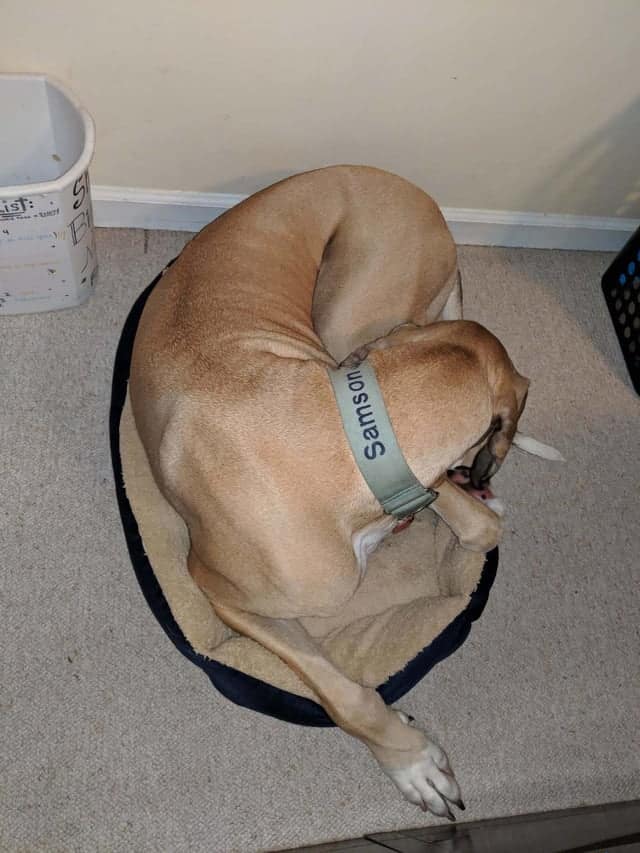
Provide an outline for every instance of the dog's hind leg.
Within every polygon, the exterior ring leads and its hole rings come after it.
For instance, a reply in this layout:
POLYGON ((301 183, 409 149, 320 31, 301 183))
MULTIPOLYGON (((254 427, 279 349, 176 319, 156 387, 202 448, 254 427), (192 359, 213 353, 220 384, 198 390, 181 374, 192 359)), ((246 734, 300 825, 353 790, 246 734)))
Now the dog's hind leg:
POLYGON ((444 751, 421 731, 409 725, 406 716, 388 707, 376 691, 353 682, 330 662, 298 620, 269 618, 215 604, 214 608, 221 619, 233 629, 253 639, 280 657, 316 694, 330 718, 341 728, 367 745, 385 772, 390 776, 407 800, 436 815, 453 818, 449 803, 461 804, 460 792, 444 751))
POLYGON ((430 322, 443 321, 453 321, 463 319, 463 296, 460 270, 456 270, 455 274, 456 278, 453 287, 441 308, 437 306, 427 306, 425 312, 419 312, 413 320, 391 329, 387 335, 364 344, 352 352, 341 362, 341 366, 353 367, 365 360, 370 350, 375 349, 383 349, 400 340, 394 334, 403 329, 415 329, 430 322))
POLYGON ((457 271, 457 280, 441 312, 439 319, 447 321, 463 320, 463 300, 461 276, 459 268, 457 271))

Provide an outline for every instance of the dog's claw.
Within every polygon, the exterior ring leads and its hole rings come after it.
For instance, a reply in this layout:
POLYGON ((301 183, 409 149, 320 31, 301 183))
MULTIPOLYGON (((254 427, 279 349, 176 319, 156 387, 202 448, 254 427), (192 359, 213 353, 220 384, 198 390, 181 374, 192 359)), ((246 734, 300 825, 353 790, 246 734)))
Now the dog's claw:
POLYGON ((461 798, 460 800, 456 801, 455 800, 455 805, 462 811, 466 811, 466 807, 461 798))
POLYGON ((452 821, 456 820, 451 810, 450 803, 457 805, 462 802, 459 788, 450 766, 445 752, 436 744, 425 738, 426 745, 414 758, 412 762, 401 767, 391 768, 381 765, 385 771, 393 780, 408 801, 439 817, 445 817, 452 821))

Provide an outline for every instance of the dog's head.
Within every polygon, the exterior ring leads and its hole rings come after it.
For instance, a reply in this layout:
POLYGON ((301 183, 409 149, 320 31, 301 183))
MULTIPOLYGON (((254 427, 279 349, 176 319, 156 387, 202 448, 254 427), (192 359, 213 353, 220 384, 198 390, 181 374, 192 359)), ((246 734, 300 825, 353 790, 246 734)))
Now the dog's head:
POLYGON ((442 456, 463 450, 463 457, 456 463, 469 467, 473 488, 484 488, 499 469, 508 453, 526 402, 529 380, 518 373, 501 342, 489 330, 477 323, 468 321, 435 323, 427 327, 400 327, 385 338, 368 345, 354 355, 360 359, 373 349, 387 351, 373 356, 381 379, 391 376, 387 394, 393 418, 395 405, 401 413, 398 417, 400 430, 407 424, 405 445, 410 452, 412 443, 420 458, 419 444, 414 440, 421 434, 424 412, 442 412, 440 435, 434 440, 433 428, 431 449, 439 448, 442 456), (459 442, 479 427, 472 444, 461 447, 459 442))

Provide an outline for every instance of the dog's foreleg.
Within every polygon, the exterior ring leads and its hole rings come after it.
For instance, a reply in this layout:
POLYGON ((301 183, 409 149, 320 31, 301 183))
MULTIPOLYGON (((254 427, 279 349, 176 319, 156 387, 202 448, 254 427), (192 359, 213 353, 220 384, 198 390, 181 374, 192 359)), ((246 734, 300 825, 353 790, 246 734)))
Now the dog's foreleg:
POLYGON ((434 486, 438 493, 438 498, 429 506, 447 525, 457 537, 462 547, 472 551, 484 553, 492 549, 498 544, 502 530, 500 517, 485 504, 473 497, 448 479, 445 478, 434 486))
POLYGON ((409 801, 434 814, 453 819, 449 803, 461 804, 460 791, 444 751, 421 731, 408 724, 407 716, 387 706, 376 691, 362 686, 350 680, 328 660, 298 620, 273 619, 214 604, 214 609, 225 623, 235 630, 253 639, 280 657, 317 695, 330 718, 341 728, 367 745, 383 769, 409 801))

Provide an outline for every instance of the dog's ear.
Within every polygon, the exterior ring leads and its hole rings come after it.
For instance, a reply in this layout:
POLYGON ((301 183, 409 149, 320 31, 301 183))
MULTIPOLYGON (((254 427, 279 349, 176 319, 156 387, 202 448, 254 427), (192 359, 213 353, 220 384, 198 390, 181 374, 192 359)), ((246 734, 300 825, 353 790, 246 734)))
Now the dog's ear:
POLYGON ((499 469, 509 450, 517 429, 517 425, 525 405, 530 381, 513 370, 510 376, 501 382, 494 399, 494 413, 491 432, 487 441, 477 454, 470 469, 470 478, 474 488, 482 488, 499 469))

